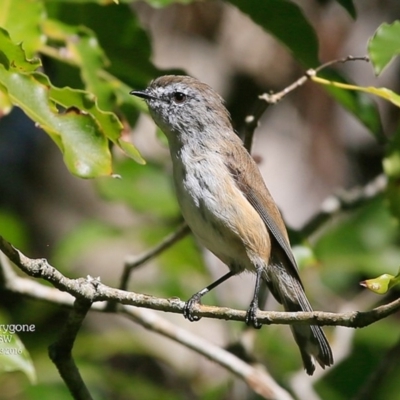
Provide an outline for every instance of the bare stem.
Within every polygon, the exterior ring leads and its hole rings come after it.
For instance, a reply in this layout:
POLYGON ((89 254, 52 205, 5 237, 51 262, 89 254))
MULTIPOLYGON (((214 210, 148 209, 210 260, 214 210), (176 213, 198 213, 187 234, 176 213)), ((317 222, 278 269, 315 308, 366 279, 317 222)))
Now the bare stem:
POLYGON ((339 59, 332 60, 323 64, 316 68, 307 70, 306 73, 290 85, 286 87, 281 91, 276 93, 265 93, 259 96, 259 100, 263 100, 257 106, 253 114, 249 115, 245 118, 245 126, 243 136, 244 145, 249 152, 250 152, 254 135, 254 131, 258 127, 259 121, 261 117, 269 106, 277 103, 281 100, 288 94, 304 84, 312 77, 322 70, 335 64, 353 61, 364 61, 368 62, 369 60, 368 56, 360 56, 356 57, 349 55, 349 56, 339 59))
MULTIPOLYGON (((70 279, 66 277, 53 267, 44 259, 29 259, 0 236, 0 248, 15 265, 28 275, 46 280, 62 291, 66 291, 76 298, 92 302, 111 301, 126 305, 130 305, 173 313, 183 313, 185 303, 177 298, 164 299, 148 295, 125 291, 104 285, 98 279, 89 278, 70 279)), ((400 298, 390 303, 367 311, 353 311, 344 313, 312 312, 285 312, 259 311, 257 316, 258 321, 263 324, 305 324, 339 326, 358 328, 367 326, 389 316, 400 309, 400 298)), ((228 320, 245 321, 246 311, 227 308, 198 305, 193 312, 195 316, 228 320)))
POLYGON ((135 257, 129 256, 131 257, 126 258, 124 268, 123 274, 121 278, 120 289, 122 290, 126 290, 131 272, 157 256, 172 246, 177 242, 186 236, 190 231, 190 230, 186 223, 182 223, 176 230, 166 237, 159 243, 154 247, 143 254, 139 256, 135 257))
POLYGON ((91 306, 91 302, 84 299, 77 299, 71 312, 70 313, 66 323, 62 330, 58 340, 49 347, 49 356, 56 366, 62 378, 66 384, 71 394, 75 400, 93 400, 81 376, 72 356, 72 351, 75 340, 84 319, 91 306))
POLYGON ((306 237, 316 232, 318 228, 322 226, 326 222, 335 214, 341 211, 354 209, 382 193, 383 193, 387 186, 387 178, 385 174, 380 174, 363 187, 355 187, 354 189, 346 191, 342 190, 335 195, 328 196, 322 203, 320 212, 317 214, 306 223, 301 230, 301 233, 306 237))

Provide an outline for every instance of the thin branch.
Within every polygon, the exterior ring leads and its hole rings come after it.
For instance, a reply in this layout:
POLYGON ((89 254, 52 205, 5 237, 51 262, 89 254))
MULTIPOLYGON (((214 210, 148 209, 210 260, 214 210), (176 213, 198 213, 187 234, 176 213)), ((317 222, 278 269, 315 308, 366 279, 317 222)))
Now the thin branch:
POLYGON ((355 57, 350 55, 340 59, 336 59, 323 64, 316 68, 307 70, 305 74, 298 79, 293 83, 285 88, 281 91, 276 93, 265 93, 259 96, 259 100, 263 100, 261 102, 257 103, 255 111, 250 115, 245 118, 245 125, 243 135, 242 133, 244 145, 249 152, 250 152, 253 140, 254 132, 258 125, 261 117, 269 106, 277 103, 283 99, 286 95, 303 85, 312 77, 322 70, 335 64, 353 61, 364 61, 368 62, 369 58, 366 56, 355 57))
MULTIPOLYGON (((183 313, 185 303, 177 298, 164 299, 148 295, 125 291, 109 287, 96 280, 96 285, 93 284, 93 278, 89 279, 84 278, 72 279, 66 277, 49 264, 45 259, 29 259, 0 236, 0 248, 22 271, 31 276, 44 279, 60 290, 66 291, 76 298, 83 298, 90 302, 107 301, 114 301, 122 304, 175 313, 183 313)), ((343 326, 355 328, 364 327, 387 317, 400 309, 400 298, 390 303, 377 307, 369 311, 354 311, 342 313, 315 312, 290 312, 258 311, 257 318, 261 324, 306 324, 336 326, 343 326)), ((227 320, 245 321, 246 311, 228 308, 199 305, 194 310, 195 316, 227 320)))
POLYGON ((199 353, 230 371, 246 382, 251 389, 266 399, 285 400, 293 400, 293 398, 273 380, 269 374, 262 370, 255 368, 228 351, 179 327, 172 323, 159 317, 154 313, 140 309, 124 306, 122 312, 149 330, 156 332, 177 342, 199 353))
MULTIPOLYGON (((71 312, 70 313, 66 323, 62 330, 58 340, 49 347, 49 356, 56 366, 62 378, 66 384, 71 394, 75 400, 93 400, 81 376, 72 356, 72 349, 77 335, 84 319, 91 307, 91 302, 84 299, 77 299, 71 312)), ((92 280, 90 283, 95 285, 95 281, 92 280)))
MULTIPOLYGON (((352 61, 362 61, 369 62, 370 60, 368 56, 353 56, 349 55, 347 56, 342 58, 329 61, 317 67, 318 68, 307 70, 310 71, 315 71, 315 73, 317 73, 335 64, 342 63, 344 63, 352 61)), ((308 75, 310 75, 309 71, 308 73, 307 71, 308 75)))
POLYGON ((20 277, 15 273, 10 264, 9 260, 4 253, 0 251, 0 286, 4 287, 6 290, 36 299, 43 300, 53 304, 72 306, 75 300, 73 296, 67 292, 63 292, 53 287, 44 285, 34 280, 26 278, 20 277))
POLYGON ((324 200, 321 206, 320 212, 317 214, 306 223, 301 230, 301 233, 306 237, 316 232, 318 228, 324 224, 328 220, 337 212, 354 209, 365 203, 380 194, 384 192, 387 186, 387 178, 385 174, 380 174, 363 187, 357 187, 347 191, 342 190, 338 194, 330 196, 324 200))
MULTIPOLYGON (((267 372, 258 369, 247 363, 230 352, 213 344, 191 332, 183 329, 156 315, 149 310, 145 310, 128 306, 116 307, 115 312, 127 316, 145 328, 169 338, 183 345, 204 356, 232 372, 247 383, 252 390, 261 395, 266 399, 283 400, 293 400, 291 396, 272 379, 267 372)), ((55 288, 46 286, 28 278, 20 278, 13 271, 9 276, 14 283, 7 284, 6 288, 15 293, 26 295, 34 299, 51 303, 55 303, 72 308, 74 305, 74 298, 68 293, 61 292, 55 288)), ((92 303, 91 311, 108 313, 109 311, 103 302, 92 303)), ((4 268, 6 265, 5 255, 0 265, 4 268)))
POLYGON ((121 280, 120 289, 126 291, 130 275, 132 271, 143 265, 150 260, 154 258, 169 248, 177 242, 185 237, 189 232, 190 234, 190 229, 184 221, 174 232, 173 232, 165 238, 153 248, 141 255, 136 257, 129 256, 131 257, 126 258, 124 268, 123 274, 121 280))

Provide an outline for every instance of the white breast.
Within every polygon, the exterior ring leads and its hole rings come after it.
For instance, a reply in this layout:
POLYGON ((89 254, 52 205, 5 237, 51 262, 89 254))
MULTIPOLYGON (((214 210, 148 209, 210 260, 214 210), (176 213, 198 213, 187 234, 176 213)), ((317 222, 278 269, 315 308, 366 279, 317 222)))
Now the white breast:
POLYGON ((254 260, 262 256, 258 250, 261 246, 269 252, 269 237, 265 226, 258 214, 248 202, 238 188, 219 154, 215 152, 207 151, 207 158, 186 149, 183 149, 172 157, 174 166, 174 177, 177 194, 182 213, 191 230, 203 245, 229 266, 234 266, 240 270, 248 269, 254 271, 254 260))

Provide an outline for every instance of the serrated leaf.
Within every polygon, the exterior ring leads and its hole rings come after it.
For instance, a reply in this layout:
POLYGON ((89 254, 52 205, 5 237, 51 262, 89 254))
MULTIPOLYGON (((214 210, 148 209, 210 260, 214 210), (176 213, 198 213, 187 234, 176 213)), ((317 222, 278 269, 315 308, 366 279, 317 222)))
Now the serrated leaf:
MULTIPOLYGON (((72 26, 53 20, 48 20, 42 24, 44 32, 52 39, 59 41, 66 47, 66 52, 68 55, 68 61, 76 65, 79 69, 81 73, 82 79, 85 84, 87 89, 95 94, 97 103, 101 109, 114 109, 115 105, 120 108, 127 117, 131 123, 136 122, 139 108, 144 110, 144 106, 137 99, 133 99, 129 94, 130 88, 114 76, 103 69, 109 62, 99 44, 94 32, 88 28, 80 26, 72 26)), ((107 137, 121 148, 126 154, 137 162, 141 164, 145 163, 139 152, 132 144, 120 139, 120 133, 122 126, 118 120, 116 120, 119 124, 119 130, 104 130, 115 134, 107 137)), ((96 117, 100 118, 107 113, 102 113, 96 117)))
POLYGON ((10 0, 0 0, 0 26, 8 31, 13 41, 21 44, 29 59, 34 56, 43 41, 43 36, 39 28, 39 24, 46 16, 44 5, 42 1, 10 0))
POLYGON ((237 7, 244 13, 250 16, 252 20, 274 36, 290 50, 297 61, 307 68, 314 67, 319 64, 318 53, 318 40, 315 31, 308 21, 299 7, 295 4, 289 1, 283 0, 245 0, 230 0, 231 3, 237 7))
MULTIPOLYGON (((63 153, 65 162, 71 173, 86 178, 104 175, 110 175, 112 171, 111 154, 109 150, 108 139, 120 146, 121 134, 123 127, 116 115, 110 112, 104 112, 99 109, 93 95, 83 90, 75 90, 67 87, 62 89, 52 86, 46 75, 36 72, 31 72, 34 64, 27 61, 20 47, 12 43, 6 31, 0 30, 0 43, 5 50, 0 58, 0 89, 14 105, 18 105, 26 114, 51 136, 63 153)), ((131 146, 124 144, 123 148, 137 160, 141 161, 140 153, 131 146)))
POLYGON ((21 45, 17 45, 13 43, 8 32, 4 29, 0 27, 0 62, 8 71, 12 68, 20 72, 32 72, 36 70, 41 64, 40 60, 36 58, 34 59, 28 60, 23 49, 21 45))
POLYGON ((108 71, 116 77, 126 83, 132 89, 148 83, 148 81, 159 75, 159 70, 157 70, 151 62, 152 52, 150 41, 146 32, 137 17, 132 12, 128 5, 124 4, 117 5, 111 5, 104 7, 89 2, 85 3, 75 4, 73 8, 66 2, 53 2, 52 6, 49 10, 50 17, 62 21, 71 25, 82 25, 88 27, 95 33, 102 48, 112 62, 108 67, 108 71), (118 21, 118 30, 115 29, 115 21, 118 21))
POLYGON ((96 95, 99 107, 106 110, 111 110, 113 107, 113 92, 109 83, 100 76, 100 71, 109 63, 93 31, 86 27, 82 26, 71 26, 55 20, 48 19, 42 23, 43 32, 51 39, 61 41, 65 51, 68 55, 68 59, 79 67, 81 76, 87 90, 96 95))
MULTIPOLYGON (((60 113, 56 106, 57 102, 50 95, 52 87, 46 76, 39 73, 23 74, 8 71, 0 64, 0 83, 6 89, 7 93, 13 104, 17 105, 33 120, 52 137, 63 153, 64 160, 71 173, 84 178, 112 174, 111 158, 107 138, 99 125, 93 116, 85 113, 76 108, 71 108, 60 113)), ((80 90, 82 96, 86 94, 80 90)))
POLYGON ((368 52, 372 63, 374 67, 375 74, 379 75, 395 56, 400 55, 400 21, 396 21, 391 24, 384 23, 378 28, 373 36, 368 43, 368 52))

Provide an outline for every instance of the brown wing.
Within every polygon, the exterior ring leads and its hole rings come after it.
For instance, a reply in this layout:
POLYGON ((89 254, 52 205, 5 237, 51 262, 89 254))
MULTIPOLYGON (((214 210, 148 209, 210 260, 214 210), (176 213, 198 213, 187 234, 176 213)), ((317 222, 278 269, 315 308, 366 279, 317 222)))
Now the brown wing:
POLYGON ((235 143, 229 150, 235 149, 226 153, 226 164, 237 185, 244 195, 260 216, 270 232, 273 236, 278 246, 283 250, 289 261, 297 278, 301 282, 298 273, 298 267, 291 250, 285 226, 280 213, 264 182, 257 166, 252 158, 240 143, 235 143))

